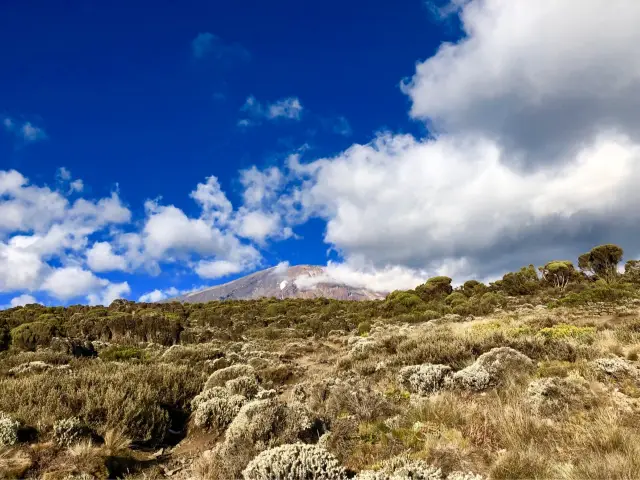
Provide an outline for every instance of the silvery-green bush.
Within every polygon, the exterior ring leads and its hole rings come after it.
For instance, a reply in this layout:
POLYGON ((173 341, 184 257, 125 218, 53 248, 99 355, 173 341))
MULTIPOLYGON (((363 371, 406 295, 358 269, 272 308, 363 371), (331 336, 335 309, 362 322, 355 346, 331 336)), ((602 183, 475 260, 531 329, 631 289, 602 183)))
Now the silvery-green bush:
POLYGON ((251 399, 255 397, 259 390, 259 386, 254 375, 251 376, 241 376, 237 378, 230 380, 225 383, 225 388, 232 394, 242 395, 248 399, 251 399))
POLYGON ((18 440, 18 435, 19 423, 8 415, 3 412, 0 412, 0 446, 8 446, 16 444, 18 440))
POLYGON ((446 379, 451 375, 452 368, 446 365, 432 364, 423 364, 421 365, 414 365, 401 368, 399 372, 399 377, 401 385, 412 393, 416 393, 422 395, 427 395, 435 392, 444 387, 446 379))
POLYGON ((207 380, 204 388, 205 390, 216 386, 224 386, 227 381, 235 379, 242 376, 255 376, 255 369, 249 365, 243 364, 236 365, 233 365, 223 368, 212 373, 207 380))
POLYGON ((533 362, 530 358, 518 351, 509 347, 497 347, 483 354, 471 365, 453 374, 450 378, 450 383, 456 387, 475 391, 479 391, 499 385, 509 378, 515 378, 524 375, 533 371, 535 367, 533 362))
POLYGON ((468 472, 453 472, 445 476, 440 468, 435 467, 422 460, 413 460, 406 456, 398 456, 383 462, 381 469, 376 471, 362 471, 356 476, 356 480, 483 480, 483 476, 468 472))
POLYGON ((244 480, 347 480, 346 472, 335 457, 324 449, 315 445, 301 444, 289 444, 273 448, 262 452, 249 463, 243 472, 244 480))
POLYGON ((197 406, 194 415, 194 422, 196 426, 202 428, 219 433, 222 433, 227 426, 231 423, 247 400, 244 396, 231 394, 225 389, 214 389, 203 392, 208 392, 216 394, 204 399, 199 399, 196 403, 197 406))
POLYGON ((79 441, 86 433, 87 429, 78 417, 71 417, 69 418, 63 419, 56 421, 53 425, 53 436, 54 440, 58 445, 65 446, 69 446, 79 441))

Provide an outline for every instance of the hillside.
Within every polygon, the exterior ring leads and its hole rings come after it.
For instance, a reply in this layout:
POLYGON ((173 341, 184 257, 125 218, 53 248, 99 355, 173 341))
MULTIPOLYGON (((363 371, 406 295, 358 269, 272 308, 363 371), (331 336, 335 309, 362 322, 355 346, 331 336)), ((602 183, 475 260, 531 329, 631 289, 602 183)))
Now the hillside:
POLYGON ((322 298, 230 300, 201 303, 139 303, 119 299, 107 307, 30 305, 0 311, 0 478, 97 479, 307 480, 312 479, 403 480, 409 478, 436 480, 583 479, 635 479, 640 469, 640 262, 627 260, 624 273, 617 272, 623 250, 604 244, 579 257, 577 270, 570 261, 552 261, 540 267, 526 266, 487 286, 473 279, 454 289, 450 277, 434 277, 410 291, 394 292, 383 301, 345 301, 322 298))
POLYGON ((190 303, 198 303, 219 300, 246 300, 266 297, 282 299, 287 298, 330 298, 338 300, 365 300, 384 299, 385 293, 349 286, 345 284, 324 281, 312 284, 307 280, 320 277, 326 273, 321 266, 300 265, 286 268, 274 267, 260 271, 221 285, 190 293, 168 300, 190 303))

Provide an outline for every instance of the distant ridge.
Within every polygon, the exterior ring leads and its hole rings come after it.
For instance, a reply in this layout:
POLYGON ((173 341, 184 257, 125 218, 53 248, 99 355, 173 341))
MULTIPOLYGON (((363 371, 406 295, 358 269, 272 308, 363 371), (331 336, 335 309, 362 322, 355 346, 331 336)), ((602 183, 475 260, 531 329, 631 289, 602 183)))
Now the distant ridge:
POLYGON ((386 294, 382 292, 377 292, 364 288, 354 287, 319 278, 317 283, 313 282, 313 277, 321 277, 326 273, 322 266, 305 265, 286 267, 277 266, 254 273, 227 283, 182 295, 168 300, 189 303, 200 303, 217 300, 234 299, 255 299, 264 297, 289 298, 330 298, 340 300, 353 300, 357 301, 381 299, 385 298, 386 294))

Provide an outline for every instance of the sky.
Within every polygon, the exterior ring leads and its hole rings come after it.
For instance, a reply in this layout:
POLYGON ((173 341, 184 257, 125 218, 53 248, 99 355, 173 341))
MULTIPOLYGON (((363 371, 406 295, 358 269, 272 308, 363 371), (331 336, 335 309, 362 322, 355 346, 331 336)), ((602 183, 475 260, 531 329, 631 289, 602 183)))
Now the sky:
POLYGON ((448 274, 458 282, 469 278, 492 279, 523 265, 575 257, 597 244, 611 242, 622 245, 627 259, 639 256, 640 104, 640 3, 623 0, 538 1, 482 0, 367 2, 362 0, 320 2, 93 1, 4 0, 0 10, 0 307, 36 302, 49 305, 108 304, 115 298, 155 301, 280 264, 323 264, 332 279, 381 291, 413 287, 434 275, 448 274))

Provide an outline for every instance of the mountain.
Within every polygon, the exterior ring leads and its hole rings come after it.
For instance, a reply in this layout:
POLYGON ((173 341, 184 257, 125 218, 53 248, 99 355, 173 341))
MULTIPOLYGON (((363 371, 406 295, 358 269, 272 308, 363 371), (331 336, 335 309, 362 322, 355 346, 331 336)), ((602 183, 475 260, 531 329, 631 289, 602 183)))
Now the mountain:
POLYGON ((177 301, 189 303, 198 303, 216 300, 235 299, 254 299, 263 297, 290 298, 316 298, 321 297, 342 300, 367 300, 384 299, 387 294, 332 281, 326 274, 324 267, 308 265, 300 265, 289 267, 277 266, 254 273, 224 284, 193 292, 170 299, 170 301, 177 301))

